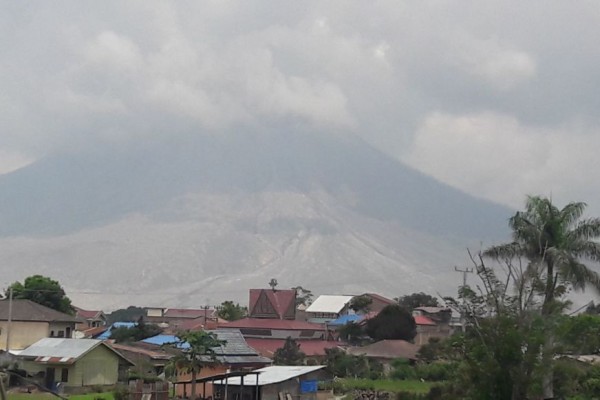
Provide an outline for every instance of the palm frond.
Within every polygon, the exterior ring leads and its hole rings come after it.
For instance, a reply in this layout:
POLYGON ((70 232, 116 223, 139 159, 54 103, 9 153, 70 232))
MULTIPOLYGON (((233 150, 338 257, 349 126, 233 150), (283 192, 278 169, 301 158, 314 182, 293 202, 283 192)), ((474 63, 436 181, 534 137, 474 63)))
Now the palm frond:
POLYGON ((560 212, 560 219, 564 226, 566 227, 570 226, 578 220, 580 219, 587 205, 586 203, 582 202, 571 202, 564 207, 560 212))
POLYGON ((592 218, 590 219, 582 220, 578 222, 572 230, 567 233, 567 239, 572 241, 579 240, 586 240, 595 239, 600 237, 600 218, 592 218))
POLYGON ((583 291, 587 285, 590 285, 600 292, 600 275, 582 263, 573 258, 567 263, 561 264, 560 273, 562 279, 569 282, 573 287, 574 289, 583 291))
POLYGON ((521 245, 516 242, 499 245, 490 247, 481 253, 484 256, 496 260, 505 260, 512 259, 521 255, 522 255, 523 249, 521 245))

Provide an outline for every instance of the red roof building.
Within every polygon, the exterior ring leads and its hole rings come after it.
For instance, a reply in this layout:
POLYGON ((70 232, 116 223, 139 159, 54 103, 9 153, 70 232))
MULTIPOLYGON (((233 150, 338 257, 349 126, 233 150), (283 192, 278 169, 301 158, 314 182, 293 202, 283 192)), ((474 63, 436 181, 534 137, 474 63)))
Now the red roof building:
MULTIPOLYGON (((314 340, 299 340, 295 341, 300 345, 300 350, 308 357, 323 357, 326 355, 325 350, 331 348, 335 348, 345 344, 336 341, 314 340)), ((248 345, 255 349, 261 355, 265 357, 272 358, 276 350, 283 347, 286 339, 274 339, 252 338, 248 338, 246 341, 248 345)))
POLYGON ((265 289, 250 289, 249 294, 249 310, 248 314, 250 318, 281 319, 294 320, 296 307, 296 291, 292 289, 287 290, 265 289))
POLYGON ((239 329, 245 338, 285 339, 290 336, 295 339, 314 340, 321 340, 326 338, 326 328, 322 325, 301 321, 252 318, 245 318, 240 320, 229 322, 219 324, 219 328, 226 328, 239 329))

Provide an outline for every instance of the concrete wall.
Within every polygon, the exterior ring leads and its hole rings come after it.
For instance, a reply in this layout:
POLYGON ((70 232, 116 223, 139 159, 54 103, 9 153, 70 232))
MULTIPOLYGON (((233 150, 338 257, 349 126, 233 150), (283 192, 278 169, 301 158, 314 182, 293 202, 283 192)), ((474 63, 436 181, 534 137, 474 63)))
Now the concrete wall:
MULTIPOLYGON (((41 339, 49 336, 49 324, 46 322, 12 321, 10 331, 10 343, 9 345, 11 349, 24 349, 34 343, 41 339)), ((7 321, 0 321, 0 349, 6 350, 7 321)))

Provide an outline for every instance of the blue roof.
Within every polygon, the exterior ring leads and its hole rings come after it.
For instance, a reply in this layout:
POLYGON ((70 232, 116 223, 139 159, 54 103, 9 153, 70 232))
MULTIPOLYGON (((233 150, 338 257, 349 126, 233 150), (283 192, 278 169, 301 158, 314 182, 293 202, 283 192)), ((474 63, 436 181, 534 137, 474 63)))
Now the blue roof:
POLYGON ((134 322, 114 322, 108 329, 98 336, 95 338, 101 340, 106 340, 110 338, 112 329, 121 328, 125 327, 126 328, 132 328, 134 327, 138 324, 134 322))
POLYGON ((364 318, 364 315, 353 314, 351 315, 345 315, 341 316, 335 320, 328 322, 328 325, 345 325, 352 322, 358 322, 364 318))
MULTIPOLYGON (((178 343, 179 339, 174 335, 170 335, 160 334, 155 336, 148 338, 142 340, 142 342, 150 344, 162 346, 167 344, 178 343)), ((189 348, 189 343, 181 343, 176 346, 179 348, 189 348)))

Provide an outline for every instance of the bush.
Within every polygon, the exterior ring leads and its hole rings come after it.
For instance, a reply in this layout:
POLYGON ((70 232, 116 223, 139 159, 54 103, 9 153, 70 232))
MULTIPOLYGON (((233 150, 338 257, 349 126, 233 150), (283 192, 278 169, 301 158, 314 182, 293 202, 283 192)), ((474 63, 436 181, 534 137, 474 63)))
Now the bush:
POLYGON ((428 381, 446 381, 452 378, 455 367, 455 365, 451 363, 439 362, 435 362, 430 364, 421 364, 416 367, 416 378, 428 381))
POLYGON ((120 387, 116 387, 113 393, 113 396, 114 400, 128 400, 129 398, 129 392, 128 388, 123 386, 118 386, 120 387))

